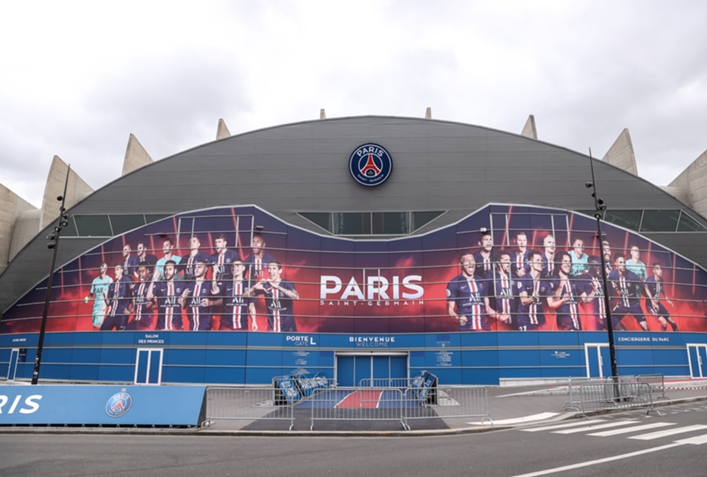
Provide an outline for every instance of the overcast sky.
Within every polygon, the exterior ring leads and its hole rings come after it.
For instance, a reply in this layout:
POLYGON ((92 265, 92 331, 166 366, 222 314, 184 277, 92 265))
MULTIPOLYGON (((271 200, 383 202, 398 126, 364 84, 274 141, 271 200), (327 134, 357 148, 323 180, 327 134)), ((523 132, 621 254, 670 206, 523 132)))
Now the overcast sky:
POLYGON ((641 177, 665 186, 707 148, 707 2, 697 1, 364 1, 280 2, 230 1, 87 1, 2 1, 0 11, 0 183, 39 207, 52 157, 59 155, 95 190, 120 176, 129 133, 134 133, 155 161, 215 139, 218 118, 224 118, 232 135, 269 126, 318 118, 320 107, 332 118, 367 114, 422 117, 429 106, 435 119, 458 121, 520 133, 529 114, 535 114, 539 139, 585 153, 590 146, 595 157, 602 157, 624 128, 630 129, 641 177))

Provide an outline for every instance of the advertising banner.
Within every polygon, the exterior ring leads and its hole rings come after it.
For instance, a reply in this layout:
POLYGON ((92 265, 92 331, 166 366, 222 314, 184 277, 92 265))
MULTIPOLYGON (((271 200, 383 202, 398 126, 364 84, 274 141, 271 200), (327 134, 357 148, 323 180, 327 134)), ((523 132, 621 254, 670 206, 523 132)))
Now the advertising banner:
MULTIPOLYGON (((595 219, 572 211, 525 206, 489 205, 459 222, 420 236, 357 239, 310 232, 290 225, 254 206, 218 208, 189 212, 155 222, 113 238, 61 267, 54 277, 47 331, 163 331, 168 330, 375 334, 430 333, 493 331, 566 331, 606 329, 607 310, 604 295, 609 295, 609 306, 616 331, 706 331, 707 272, 694 263, 636 233, 604 223, 605 237, 597 239, 595 219), (601 281, 601 266, 608 274, 608 290, 601 281)), ((38 332, 46 289, 43 281, 5 312, 0 327, 1 334, 38 332)))
POLYGON ((39 386, 0 386, 0 425, 65 425, 173 426, 196 426, 200 424, 206 386, 171 386, 167 387, 149 386, 75 386, 41 385, 39 386))

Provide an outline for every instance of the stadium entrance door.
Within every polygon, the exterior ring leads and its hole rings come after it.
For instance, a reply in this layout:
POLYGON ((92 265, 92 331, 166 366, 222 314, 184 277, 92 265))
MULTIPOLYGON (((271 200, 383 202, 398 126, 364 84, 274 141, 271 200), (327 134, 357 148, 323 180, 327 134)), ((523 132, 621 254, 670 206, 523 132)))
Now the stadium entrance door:
POLYGON ((364 385, 386 385, 384 380, 393 379, 408 379, 408 357, 407 353, 337 353, 336 360, 336 381, 339 386, 358 386, 365 379, 364 385))
POLYGON ((10 353, 10 357, 8 365, 7 381, 13 381, 16 375, 16 371, 19 355, 19 349, 13 348, 10 353))
POLYGON ((688 358, 691 378, 707 378, 707 345, 703 344, 687 344, 688 358))
POLYGON ((163 349, 159 348, 138 348, 137 353, 135 372, 135 384, 140 384, 159 385, 161 382, 161 376, 163 356, 163 349))
POLYGON ((585 343, 586 375, 588 378, 607 377, 611 376, 611 366, 609 345, 605 343, 585 343))

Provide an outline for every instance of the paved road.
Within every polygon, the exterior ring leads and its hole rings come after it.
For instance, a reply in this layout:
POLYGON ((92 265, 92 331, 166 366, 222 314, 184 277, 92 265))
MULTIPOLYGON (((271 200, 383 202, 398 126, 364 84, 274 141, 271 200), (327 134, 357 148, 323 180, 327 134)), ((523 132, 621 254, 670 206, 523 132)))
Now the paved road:
POLYGON ((272 476, 420 476, 515 476, 584 463, 590 465, 557 473, 534 475, 593 476, 606 474, 644 477, 670 475, 704 477, 707 446, 707 402, 698 402, 661 408, 663 416, 646 416, 645 411, 598 416, 588 420, 573 420, 484 433, 437 437, 245 437, 84 434, 75 435, 25 434, 0 434, 0 473, 3 477, 32 475, 41 476, 89 475, 148 475, 177 477, 201 475, 272 476), (591 463, 598 460, 637 453, 645 453, 607 462, 591 463))

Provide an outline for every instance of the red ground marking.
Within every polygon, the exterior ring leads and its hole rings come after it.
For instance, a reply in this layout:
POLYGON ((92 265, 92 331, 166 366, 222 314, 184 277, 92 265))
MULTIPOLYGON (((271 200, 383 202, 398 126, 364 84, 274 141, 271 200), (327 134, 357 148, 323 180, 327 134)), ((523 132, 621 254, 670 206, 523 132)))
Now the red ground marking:
POLYGON ((378 390, 364 390, 362 391, 357 391, 352 393, 347 396, 334 407, 338 408, 377 408, 382 391, 378 390))

